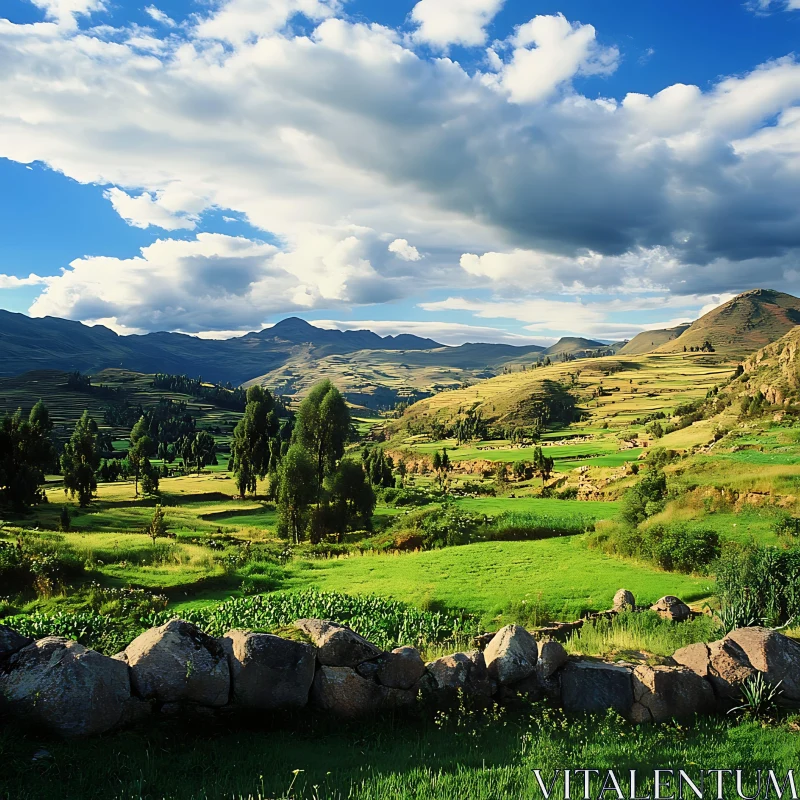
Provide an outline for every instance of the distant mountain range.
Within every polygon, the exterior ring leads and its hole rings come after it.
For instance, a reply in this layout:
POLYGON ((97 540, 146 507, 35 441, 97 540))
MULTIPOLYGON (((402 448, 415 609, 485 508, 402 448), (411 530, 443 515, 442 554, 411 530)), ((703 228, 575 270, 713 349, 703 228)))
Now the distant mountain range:
POLYGON ((237 385, 263 384, 283 394, 299 395, 320 378, 329 377, 339 385, 353 403, 376 409, 390 407, 400 398, 414 400, 440 390, 454 388, 531 364, 544 358, 582 357, 607 352, 625 355, 692 350, 709 342, 720 355, 739 359, 780 338, 800 322, 800 299, 772 290, 757 289, 740 295, 692 323, 669 329, 643 332, 630 341, 610 344, 580 337, 564 337, 549 348, 492 343, 469 343, 454 347, 411 334, 381 336, 369 330, 333 330, 319 328, 297 317, 287 318, 268 329, 225 340, 211 340, 178 333, 160 332, 141 335, 119 335, 110 329, 52 317, 36 318, 0 310, 0 376, 16 376, 32 370, 97 372, 107 368, 121 368, 140 373, 166 372, 237 385))

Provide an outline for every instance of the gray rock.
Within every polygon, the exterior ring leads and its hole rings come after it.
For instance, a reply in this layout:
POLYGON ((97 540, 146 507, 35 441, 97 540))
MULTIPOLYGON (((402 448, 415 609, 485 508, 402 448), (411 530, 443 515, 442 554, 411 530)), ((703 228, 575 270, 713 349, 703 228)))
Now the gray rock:
POLYGON ((485 662, 483 653, 479 651, 474 651, 470 653, 457 653, 442 657, 426 664, 426 669, 432 680, 432 686, 436 691, 445 692, 454 692, 458 690, 474 695, 491 696, 492 688, 485 662))
POLYGON ((104 733, 125 723, 133 705, 128 668, 124 664, 61 637, 46 637, 27 646, 9 658, 0 674, 0 692, 10 713, 27 723, 43 727, 61 736, 72 737, 104 733))
POLYGON ((32 643, 33 640, 18 633, 9 627, 0 624, 0 663, 15 653, 32 643))
POLYGON ((614 596, 612 606, 615 611, 620 612, 628 610, 633 610, 635 607, 635 597, 629 590, 623 589, 619 589, 614 596))
POLYGON ((537 642, 529 632, 519 625, 508 625, 498 631, 486 648, 483 653, 490 678, 504 685, 509 685, 517 683, 533 675, 536 671, 538 656, 538 649, 537 642))
POLYGON ((727 635, 726 639, 733 642, 741 648, 752 667, 763 673, 766 680, 774 686, 780 683, 779 702, 793 704, 800 702, 800 644, 776 631, 761 627, 748 627, 735 630, 727 635))
POLYGON ((698 643, 682 648, 675 652, 672 657, 677 663, 686 666, 700 676, 708 679, 711 684, 718 701, 718 705, 722 708, 728 707, 739 700, 741 693, 741 684, 756 673, 745 652, 734 640, 726 639, 708 644, 698 643))
POLYGON ((677 597, 668 595, 661 598, 651 606, 651 610, 655 611, 663 618, 678 622, 684 621, 690 618, 691 614, 691 609, 677 597))
POLYGON ((381 651, 372 644, 349 628, 330 621, 314 619, 302 619, 295 622, 295 627, 307 634, 317 648, 317 658, 320 664, 325 666, 354 667, 365 661, 374 659, 380 655, 381 651))
POLYGON ((161 703, 192 703, 212 707, 224 706, 228 701, 231 687, 230 670, 225 650, 220 642, 201 631, 194 624, 181 620, 172 620, 164 625, 149 630, 137 637, 125 650, 124 659, 131 668, 131 682, 134 690, 142 699, 154 699, 161 703))
POLYGON ((228 657, 233 687, 232 698, 234 703, 240 707, 264 710, 305 706, 314 677, 315 665, 315 649, 308 644, 283 639, 277 636, 240 630, 231 630, 221 640, 228 657))
POLYGON ((311 697, 315 706, 335 715, 347 718, 356 718, 375 714, 381 711, 386 703, 389 690, 360 676, 353 668, 343 667, 321 666, 317 671, 313 684, 311 697))
POLYGON ((377 676, 380 683, 384 686, 391 689, 408 690, 415 686, 425 673, 425 665, 417 648, 407 646, 398 648, 387 654, 380 661, 377 676))
POLYGON ((629 715, 633 702, 632 671, 628 666, 588 660, 575 660, 568 663, 560 672, 561 682, 562 703, 565 711, 594 712, 613 709, 624 715, 629 715))
POLYGON ((540 680, 544 681, 548 679, 552 676, 568 662, 568 654, 561 643, 551 638, 539 643, 539 659, 537 665, 537 674, 540 680))
POLYGON ((631 714, 634 722, 660 722, 688 717, 696 713, 707 713, 715 708, 715 697, 710 683, 696 673, 686 667, 678 667, 639 665, 633 670, 633 688, 635 701, 631 714))

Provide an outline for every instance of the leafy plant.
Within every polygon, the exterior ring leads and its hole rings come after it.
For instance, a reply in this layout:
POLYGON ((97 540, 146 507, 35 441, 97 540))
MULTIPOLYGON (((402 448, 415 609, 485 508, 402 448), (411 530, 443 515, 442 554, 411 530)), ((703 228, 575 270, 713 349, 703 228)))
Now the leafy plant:
POLYGON ((743 703, 729 710, 729 714, 740 712, 748 716, 757 717, 764 717, 777 708, 777 699, 782 692, 780 688, 781 681, 773 685, 766 680, 762 672, 757 672, 742 683, 741 690, 743 703))

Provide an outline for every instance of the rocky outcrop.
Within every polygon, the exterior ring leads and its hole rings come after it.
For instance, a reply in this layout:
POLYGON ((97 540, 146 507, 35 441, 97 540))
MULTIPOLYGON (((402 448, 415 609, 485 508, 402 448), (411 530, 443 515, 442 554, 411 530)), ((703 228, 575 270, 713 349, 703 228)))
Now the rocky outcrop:
POLYGON ((681 622, 690 618, 692 614, 691 609, 677 597, 668 595, 659 599, 656 603, 651 606, 651 610, 657 612, 662 618, 677 622, 681 622))
POLYGON ((0 663, 33 642, 32 639, 23 636, 7 626, 0 624, 0 663))
POLYGON ((315 672, 315 649, 308 644, 283 639, 273 635, 232 629, 221 640, 228 658, 233 688, 232 703, 245 709, 269 710, 306 705, 315 672))
POLYGON ((501 684, 506 685, 515 684, 529 677, 535 673, 538 659, 538 646, 536 641, 527 630, 517 625, 508 625, 500 630, 490 642, 483 653, 489 677, 501 684))
POLYGON ((317 659, 321 665, 339 667, 355 667, 365 661, 371 660, 382 654, 379 649, 349 628, 327 620, 309 619, 302 619, 295 622, 295 627, 307 635, 317 649, 317 659))
POLYGON ((137 695, 144 699, 153 699, 160 703, 191 703, 208 707, 220 707, 228 704, 231 686, 230 670, 225 650, 220 642, 204 633, 191 623, 180 620, 172 620, 164 625, 148 630, 133 641, 119 658, 130 666, 132 687, 137 695))
POLYGON ((678 667, 639 665, 633 671, 633 684, 634 704, 631 711, 631 719, 636 722, 660 722, 688 717, 696 713, 708 713, 715 708, 715 697, 710 683, 691 670, 685 667, 678 667))
POLYGON ((595 712, 613 709, 624 715, 629 715, 634 702, 632 682, 632 671, 629 666, 590 660, 571 660, 561 672, 561 694, 563 707, 568 711, 585 712, 595 712))
POLYGON ((322 665, 317 671, 312 687, 312 699, 315 706, 334 715, 349 718, 363 717, 375 714, 381 711, 388 699, 388 690, 374 682, 362 677, 352 667, 335 667, 322 665))
POLYGON ((10 657, 0 673, 0 693, 8 710, 24 722, 38 726, 65 737, 83 736, 103 733, 124 724, 133 712, 137 701, 132 699, 128 668, 125 664, 84 647, 76 642, 58 637, 47 637, 26 646, 10 657))

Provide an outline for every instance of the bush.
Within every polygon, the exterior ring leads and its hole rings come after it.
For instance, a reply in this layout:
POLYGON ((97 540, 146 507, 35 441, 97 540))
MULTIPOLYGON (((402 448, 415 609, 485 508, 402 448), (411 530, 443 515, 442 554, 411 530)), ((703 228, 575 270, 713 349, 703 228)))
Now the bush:
POLYGON ((573 512, 562 514, 508 511, 498 517, 487 527, 486 538, 493 540, 535 540, 560 536, 581 534, 594 528, 594 520, 573 512))
POLYGON ((660 512, 663 508, 667 493, 667 486, 666 477, 662 471, 655 471, 647 475, 627 491, 622 500, 622 509, 619 515, 623 521, 632 526, 636 526, 654 514, 660 512))
POLYGON ((782 624, 800 614, 800 548, 781 550, 771 547, 751 545, 746 547, 732 546, 726 549, 716 568, 717 589, 723 612, 722 618, 724 623, 736 627, 742 624, 765 624, 771 626, 782 624))
POLYGON ((683 524, 655 524, 640 528, 611 523, 600 526, 590 541, 590 546, 612 554, 642 559, 655 564, 664 570, 682 572, 707 572, 710 566, 720 556, 720 538, 715 531, 708 529, 693 529, 683 524))
POLYGON ((49 597, 61 589, 68 580, 83 575, 84 569, 82 561, 64 542, 63 538, 57 534, 48 534, 40 533, 35 536, 20 536, 16 542, 0 539, 0 584, 5 592, 14 593, 34 592, 40 597, 49 597))
POLYGON ((378 495, 385 504, 392 507, 397 507, 420 506, 427 505, 435 501, 439 495, 435 495, 431 493, 411 488, 386 488, 378 491, 378 495))

